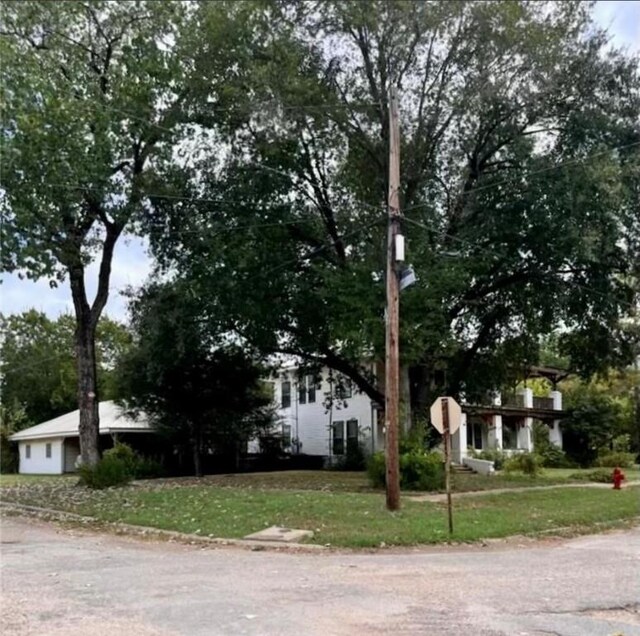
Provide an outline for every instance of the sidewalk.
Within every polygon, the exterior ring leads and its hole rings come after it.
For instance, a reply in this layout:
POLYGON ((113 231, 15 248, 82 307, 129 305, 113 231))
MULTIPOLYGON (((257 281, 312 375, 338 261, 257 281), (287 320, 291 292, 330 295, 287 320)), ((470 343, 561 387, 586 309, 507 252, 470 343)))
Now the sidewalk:
MULTIPOLYGON (((503 488, 488 490, 471 491, 459 493, 452 493, 452 498, 457 498, 471 496, 484 496, 499 494, 550 490, 562 488, 590 488, 613 489, 611 484, 592 482, 587 482, 583 483, 578 483, 556 484, 545 486, 517 487, 518 488, 503 488)), ((446 493, 438 493, 438 494, 404 495, 407 500, 418 502, 428 502, 437 503, 446 502, 446 493)), ((623 489, 630 486, 640 485, 640 481, 624 481, 623 489)))

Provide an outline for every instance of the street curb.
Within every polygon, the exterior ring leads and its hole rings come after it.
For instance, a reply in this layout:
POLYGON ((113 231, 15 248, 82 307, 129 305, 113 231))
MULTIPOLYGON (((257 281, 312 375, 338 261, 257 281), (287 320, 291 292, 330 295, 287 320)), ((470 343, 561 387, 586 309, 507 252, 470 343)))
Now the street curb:
POLYGON ((267 551, 301 553, 315 553, 328 550, 325 546, 314 544, 286 543, 275 541, 251 540, 213 537, 204 536, 124 523, 103 521, 96 518, 58 510, 4 501, 0 501, 0 510, 20 516, 35 518, 47 521, 68 522, 80 525, 84 527, 95 527, 109 530, 117 535, 134 536, 144 538, 155 538, 171 542, 192 545, 200 545, 214 547, 236 547, 256 551, 267 551))

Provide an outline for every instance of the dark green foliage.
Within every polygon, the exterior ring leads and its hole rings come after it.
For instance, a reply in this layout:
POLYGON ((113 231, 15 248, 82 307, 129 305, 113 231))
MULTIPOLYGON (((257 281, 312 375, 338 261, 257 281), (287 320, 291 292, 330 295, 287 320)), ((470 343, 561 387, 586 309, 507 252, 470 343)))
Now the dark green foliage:
POLYGON ((503 469, 505 461, 507 461, 509 457, 505 452, 497 449, 485 449, 478 452, 473 449, 468 450, 470 458, 472 457, 493 462, 495 470, 498 471, 503 469))
MULTIPOLYGON (((407 490, 415 490, 426 491, 441 490, 444 486, 444 468, 442 456, 436 452, 428 453, 421 451, 412 450, 400 454, 400 466, 401 488, 407 490)), ((367 466, 367 472, 371 485, 378 488, 384 487, 386 482, 386 470, 384 453, 378 452, 370 456, 367 466)))
POLYGON ((611 447, 613 440, 619 433, 624 421, 622 408, 620 403, 605 386, 592 383, 573 386, 565 394, 565 408, 570 411, 570 417, 563 421, 563 445, 567 456, 582 466, 592 466, 601 451, 611 447))
MULTIPOLYGON (((239 98, 234 143, 222 166, 216 145, 199 165, 198 183, 207 199, 183 206, 160 201, 151 223, 153 253, 187 280, 209 309, 224 306, 230 324, 263 353, 284 352, 343 371, 378 403, 384 399, 360 363, 365 356, 381 359, 384 347, 383 210, 387 194, 388 88, 399 83, 402 120, 401 206, 405 211, 408 256, 419 282, 402 294, 402 359, 417 374, 411 384, 413 413, 422 413, 440 389, 480 396, 525 363, 536 362, 540 337, 561 328, 561 354, 584 373, 630 360, 632 342, 619 320, 633 304, 634 293, 628 273, 633 264, 632 241, 637 240, 638 88, 637 62, 607 48, 606 36, 591 24, 588 3, 546 5, 529 2, 323 2, 321 11, 298 10, 300 2, 261 3, 260 20, 251 26, 252 52, 238 86, 231 77, 228 88, 239 98)), ((193 189, 187 173, 168 180, 187 194, 193 189)))
POLYGON ((347 471, 362 471, 366 469, 367 465, 367 461, 364 450, 361 444, 348 443, 345 454, 339 457, 337 461, 333 464, 332 468, 336 470, 347 471))
POLYGON ((135 479, 148 479, 162 477, 166 475, 166 472, 162 464, 157 460, 145 457, 138 457, 135 467, 135 479))
POLYGON ((78 470, 81 484, 93 489, 101 489, 118 486, 122 486, 128 484, 134 477, 132 473, 131 468, 126 461, 116 456, 104 456, 95 466, 81 465, 78 470))
POLYGON ((0 430, 0 473, 4 474, 17 473, 19 465, 19 460, 17 444, 13 443, 9 441, 9 434, 3 426, 0 430))
POLYGON ((9 437, 14 433, 31 425, 24 408, 16 399, 12 401, 5 400, 0 406, 0 473, 7 474, 18 472, 19 464, 18 444, 9 440, 9 437))
POLYGON ((535 453, 539 458, 543 467, 556 468, 567 468, 576 467, 576 463, 567 457, 565 452, 550 441, 548 432, 549 430, 547 425, 539 422, 535 422, 533 428, 533 438, 535 453))
POLYGON ((518 453, 506 460, 504 464, 504 470, 507 472, 521 472, 526 475, 533 477, 537 476, 541 472, 542 466, 542 462, 539 456, 534 453, 518 453))
POLYGON ((599 455, 595 463, 596 466, 613 468, 617 467, 624 468, 630 468, 636 462, 636 455, 633 453, 611 451, 601 455, 599 455))
POLYGON ((571 479, 590 481, 600 483, 612 483, 612 472, 607 470, 600 469, 595 471, 576 473, 572 474, 568 477, 571 479))
POLYGON ((192 468, 197 475, 202 473, 202 457, 213 451, 229 458, 236 467, 248 440, 253 437, 273 436, 274 421, 271 396, 261 381, 266 371, 249 353, 239 347, 225 343, 214 319, 204 320, 200 300, 194 297, 188 287, 176 282, 172 284, 151 284, 131 300, 130 307, 135 343, 129 352, 119 360, 117 368, 120 398, 133 412, 144 412, 156 430, 165 437, 168 445, 173 445, 192 458, 192 468))
POLYGON ((101 489, 114 486, 124 485, 135 479, 143 479, 163 476, 164 472, 162 465, 155 460, 141 456, 128 445, 117 441, 112 448, 105 451, 102 458, 95 467, 84 465, 79 466, 80 483, 94 489, 101 489))
MULTIPOLYGON (((75 320, 70 314, 62 314, 55 321, 34 309, 16 315, 0 316, 0 330, 4 336, 1 346, 0 394, 5 404, 15 402, 23 406, 27 420, 32 424, 38 424, 78 408, 77 397, 77 373, 74 346, 75 320)), ((97 371, 100 400, 110 400, 114 398, 114 361, 130 346, 131 336, 123 325, 105 316, 99 321, 96 332, 97 371)))

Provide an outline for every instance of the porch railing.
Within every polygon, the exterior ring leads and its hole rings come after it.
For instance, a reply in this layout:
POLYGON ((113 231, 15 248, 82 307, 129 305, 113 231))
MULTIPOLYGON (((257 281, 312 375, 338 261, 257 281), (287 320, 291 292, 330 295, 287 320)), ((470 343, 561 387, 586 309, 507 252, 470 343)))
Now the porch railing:
POLYGON ((504 406, 519 407, 524 407, 524 396, 521 394, 502 394, 502 403, 504 406))
POLYGON ((540 409, 554 410, 554 402, 553 398, 547 397, 539 397, 533 396, 533 408, 540 409))

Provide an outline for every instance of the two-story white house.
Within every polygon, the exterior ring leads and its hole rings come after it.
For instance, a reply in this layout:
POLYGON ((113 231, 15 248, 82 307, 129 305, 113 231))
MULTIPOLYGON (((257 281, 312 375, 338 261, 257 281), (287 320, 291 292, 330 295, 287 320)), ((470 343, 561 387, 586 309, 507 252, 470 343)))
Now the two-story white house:
MULTIPOLYGON (((367 395, 361 392, 345 377, 325 367, 315 373, 307 373, 299 366, 292 364, 282 368, 274 377, 274 398, 284 439, 291 452, 325 457, 330 464, 346 454, 349 445, 359 444, 367 455, 384 448, 384 412, 367 395)), ((525 386, 512 395, 501 395, 498 391, 484 404, 461 403, 463 413, 461 427, 452 437, 452 457, 454 462, 463 464, 469 450, 497 449, 516 452, 533 450, 533 421, 537 420, 547 425, 550 441, 562 449, 561 419, 567 414, 562 410, 562 396, 556 384, 567 375, 564 371, 548 367, 531 367, 525 378, 547 378, 553 389, 547 397, 535 397, 531 388, 525 386)), ((372 362, 370 370, 374 378, 379 370, 372 362)))
POLYGON ((378 409, 368 396, 358 390, 349 379, 334 371, 324 368, 314 374, 294 365, 290 365, 281 369, 274 380, 274 396, 283 435, 292 452, 326 457, 330 463, 345 455, 350 445, 360 445, 366 454, 384 448, 384 444, 375 433, 382 428, 378 426, 378 409))

